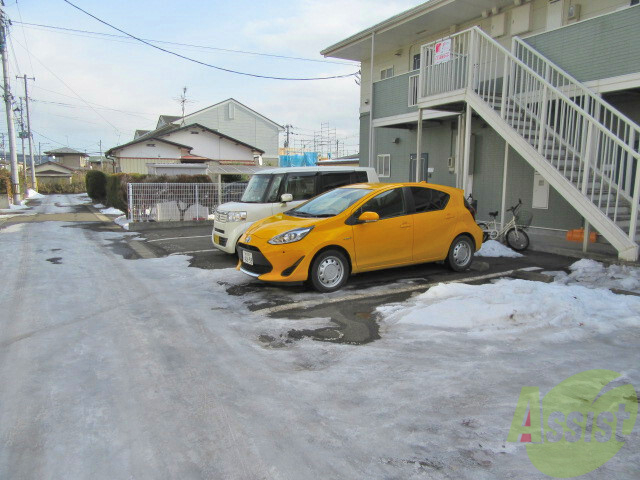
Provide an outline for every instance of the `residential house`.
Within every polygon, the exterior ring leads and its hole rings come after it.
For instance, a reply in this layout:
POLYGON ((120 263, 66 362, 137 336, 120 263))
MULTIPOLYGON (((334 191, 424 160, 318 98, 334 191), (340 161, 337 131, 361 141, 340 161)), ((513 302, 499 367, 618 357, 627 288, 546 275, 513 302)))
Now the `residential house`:
POLYGON ((509 219, 508 208, 522 199, 525 207, 533 211, 533 226, 541 232, 560 232, 584 226, 587 232, 594 228, 616 249, 620 258, 635 261, 638 257, 638 201, 640 186, 638 143, 640 136, 640 10, 638 0, 432 0, 362 31, 321 51, 324 56, 360 61, 362 73, 360 97, 360 166, 374 166, 383 181, 423 180, 462 188, 478 201, 479 219, 489 219, 489 212, 498 210, 501 222, 509 219))
POLYGON ((64 166, 74 169, 86 168, 88 164, 88 159, 89 155, 71 148, 65 147, 52 150, 43 154, 52 157, 53 161, 64 166))
MULTIPOLYGON (((34 166, 38 184, 71 184, 73 175, 77 169, 72 168, 60 163, 52 161, 50 161, 34 166)), ((30 167, 28 170, 28 174, 30 174, 30 167)))
POLYGON ((155 130, 136 130, 134 140, 141 138, 157 137, 164 133, 187 125, 198 124, 246 144, 251 145, 264 152, 261 156, 261 162, 265 165, 278 165, 279 134, 285 130, 282 126, 234 99, 231 98, 187 115, 183 118, 179 116, 160 115, 155 130))
POLYGON ((119 171, 130 173, 148 173, 147 164, 214 163, 236 163, 250 165, 256 165, 256 158, 263 154, 263 150, 197 123, 193 123, 182 126, 176 126, 172 124, 166 124, 157 130, 141 136, 128 143, 109 149, 104 155, 114 158, 119 171))

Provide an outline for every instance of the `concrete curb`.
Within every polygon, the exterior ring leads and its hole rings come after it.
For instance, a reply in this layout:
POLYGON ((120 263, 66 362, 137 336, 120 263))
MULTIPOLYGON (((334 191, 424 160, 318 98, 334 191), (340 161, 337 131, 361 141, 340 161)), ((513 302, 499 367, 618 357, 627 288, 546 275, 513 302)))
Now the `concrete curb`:
POLYGON ((133 222, 129 223, 129 230, 132 231, 141 232, 145 231, 181 227, 188 227, 208 225, 213 227, 213 220, 208 220, 204 221, 194 221, 172 222, 133 222))
POLYGON ((101 213, 100 212, 97 208, 90 204, 85 204, 86 207, 101 221, 107 223, 112 223, 114 220, 110 218, 101 213))

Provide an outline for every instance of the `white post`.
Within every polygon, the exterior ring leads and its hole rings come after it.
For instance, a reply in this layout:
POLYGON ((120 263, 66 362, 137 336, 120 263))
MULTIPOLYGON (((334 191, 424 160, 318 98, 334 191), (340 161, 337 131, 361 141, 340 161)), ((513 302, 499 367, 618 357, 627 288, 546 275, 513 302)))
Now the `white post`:
POLYGON ((472 113, 472 109, 469 103, 467 103, 465 123, 465 140, 464 151, 462 188, 467 196, 471 193, 467 191, 469 173, 470 163, 471 135, 472 113))
POLYGON ((582 250, 585 254, 588 250, 588 246, 590 231, 590 223, 585 218, 585 221, 583 242, 583 244, 582 250))
POLYGON ((129 219, 132 223, 134 221, 133 206, 133 202, 132 185, 130 182, 127 186, 128 190, 128 199, 129 215, 129 219))
POLYGON ((504 62, 503 75, 502 88, 501 107, 500 112, 501 118, 506 120, 506 100, 508 95, 509 85, 509 81, 508 77, 509 73, 508 66, 509 68, 509 57, 505 55, 504 62))
POLYGON ((469 46, 467 62, 468 62, 467 75, 468 75, 467 82, 467 87, 470 91, 474 91, 474 82, 476 69, 477 45, 477 35, 474 29, 469 32, 469 46))
MULTIPOLYGON (((640 157, 637 160, 633 195, 631 212, 630 227, 629 235, 631 240, 635 242, 637 240, 635 239, 638 223, 638 215, 640 196, 640 157)), ((629 161, 633 161, 632 157, 629 161)))
MULTIPOLYGON (((548 89, 546 84, 544 84, 543 87, 542 97, 541 101, 540 116, 539 123, 540 121, 538 136, 538 152, 542 155, 545 136, 547 119, 548 105, 548 89)), ((548 63, 545 69, 545 81, 549 82, 550 71, 548 63)))
POLYGON ((221 173, 219 173, 218 176, 218 206, 222 204, 222 186, 221 173))
POLYGON ((464 136, 465 124, 464 119, 465 115, 461 113, 458 117, 458 125, 457 134, 456 149, 455 168, 456 184, 456 188, 462 188, 461 181, 461 173, 462 164, 461 166, 464 141, 464 136))
POLYGON ((200 217, 199 212, 199 204, 198 185, 196 182, 195 187, 195 194, 196 212, 196 220, 199 220, 200 217))
POLYGON ((375 40, 375 30, 371 35, 370 78, 369 115, 370 120, 369 123, 369 167, 372 167, 374 164, 373 160, 374 156, 374 129, 373 125, 374 85, 374 62, 375 40))
POLYGON ((504 161, 503 170, 502 198, 501 201, 501 228, 505 228, 504 227, 506 220, 506 201, 507 179, 508 170, 509 148, 509 143, 505 141, 504 161))
POLYGON ((583 172, 582 187, 581 191, 586 197, 587 193, 587 188, 589 176, 589 170, 591 162, 591 158, 593 149, 593 124, 589 119, 588 121, 587 132, 586 137, 584 153, 583 162, 583 172))
POLYGON ((422 121, 423 113, 423 109, 419 107, 418 111, 418 115, 417 138, 417 146, 416 151, 417 149, 416 160, 416 182, 420 182, 420 168, 421 162, 422 140, 422 129, 423 125, 422 121))

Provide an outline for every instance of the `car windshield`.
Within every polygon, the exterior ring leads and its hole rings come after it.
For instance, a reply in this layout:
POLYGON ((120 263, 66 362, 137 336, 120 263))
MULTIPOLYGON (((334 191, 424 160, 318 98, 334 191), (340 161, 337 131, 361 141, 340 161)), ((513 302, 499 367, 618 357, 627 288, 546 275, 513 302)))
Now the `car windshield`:
POLYGON ((241 199, 242 202, 249 203, 260 203, 262 202, 271 179, 273 175, 254 175, 250 180, 241 199))
POLYGON ((332 217, 342 212, 371 192, 371 190, 360 188, 338 188, 318 196, 299 206, 287 212, 287 215, 303 217, 332 217))

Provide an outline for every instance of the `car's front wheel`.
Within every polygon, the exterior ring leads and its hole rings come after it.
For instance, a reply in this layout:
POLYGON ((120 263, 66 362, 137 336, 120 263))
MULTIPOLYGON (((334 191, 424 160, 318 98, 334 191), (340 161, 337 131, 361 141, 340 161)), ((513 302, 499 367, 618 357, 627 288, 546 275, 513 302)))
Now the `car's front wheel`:
POLYGON ((347 259, 344 254, 337 250, 327 250, 318 255, 313 262, 310 271, 310 279, 311 283, 315 289, 321 292, 331 292, 340 289, 346 282, 349 276, 349 264, 347 259))
POLYGON ((470 238, 464 235, 461 235, 456 238, 451 245, 447 259, 447 264, 452 270, 460 272, 468 269, 473 261, 473 255, 475 250, 473 242, 470 238))

